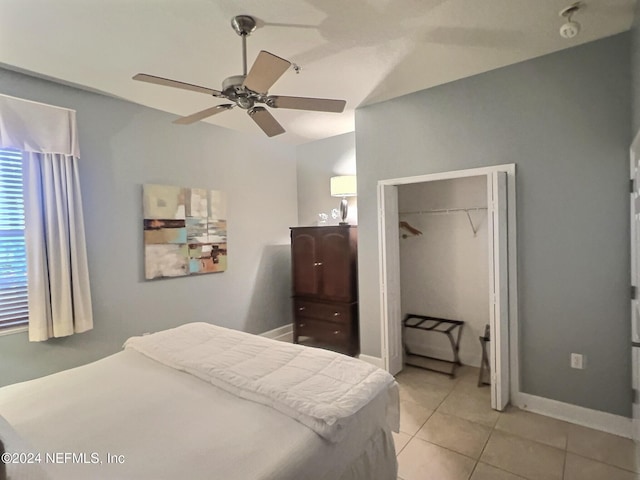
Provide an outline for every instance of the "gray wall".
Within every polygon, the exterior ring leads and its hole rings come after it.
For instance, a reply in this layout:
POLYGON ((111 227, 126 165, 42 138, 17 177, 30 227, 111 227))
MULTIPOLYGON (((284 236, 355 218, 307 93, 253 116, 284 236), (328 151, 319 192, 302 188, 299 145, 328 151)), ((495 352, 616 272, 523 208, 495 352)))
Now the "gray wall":
POLYGON ((356 115, 356 135, 359 201, 359 249, 361 341, 363 353, 380 356, 378 248, 376 204, 377 180, 508 163, 517 163, 517 205, 520 343, 522 391, 540 396, 621 415, 630 416, 630 376, 628 154, 631 114, 630 35, 623 34, 357 110, 356 115), (569 369, 570 352, 584 353, 589 361, 586 370, 569 369))
MULTIPOLYGON (((340 199, 330 196, 330 177, 340 175, 356 175, 355 133, 351 132, 298 146, 297 151, 298 212, 298 225, 316 225, 319 213, 325 213, 329 215, 328 224, 336 224, 340 221, 331 218, 331 210, 339 207, 340 199)), ((348 203, 349 207, 347 221, 352 224, 357 224, 357 197, 348 197, 348 203)))
POLYGON ((170 124, 174 116, 127 102, 0 69, 0 93, 76 109, 81 153, 80 174, 83 197, 95 326, 91 332, 40 343, 29 343, 26 333, 0 336, 0 386, 82 364, 118 351, 127 337, 149 331, 155 331, 192 321, 203 321, 256 333, 263 332, 291 322, 288 227, 297 221, 295 148, 263 137, 237 133, 203 123, 182 127, 170 124), (160 183, 224 190, 228 199, 228 270, 223 273, 184 278, 149 281, 143 279, 141 185, 145 183, 160 183))

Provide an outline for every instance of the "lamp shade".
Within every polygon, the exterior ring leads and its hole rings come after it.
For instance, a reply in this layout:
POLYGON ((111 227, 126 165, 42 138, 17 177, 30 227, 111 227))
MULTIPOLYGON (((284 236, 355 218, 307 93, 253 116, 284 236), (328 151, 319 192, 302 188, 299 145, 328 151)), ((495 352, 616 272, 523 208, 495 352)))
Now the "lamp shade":
POLYGON ((331 196, 338 197, 349 197, 357 195, 357 177, 354 175, 350 176, 340 176, 332 177, 330 181, 331 183, 331 196))

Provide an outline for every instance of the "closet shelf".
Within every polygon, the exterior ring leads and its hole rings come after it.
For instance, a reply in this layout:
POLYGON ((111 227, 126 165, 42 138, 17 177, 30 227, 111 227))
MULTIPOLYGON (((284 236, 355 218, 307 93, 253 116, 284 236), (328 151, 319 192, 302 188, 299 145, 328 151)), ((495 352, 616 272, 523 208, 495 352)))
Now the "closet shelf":
MULTIPOLYGON (((476 236, 479 228, 475 226, 471 217, 470 212, 475 211, 484 211, 488 209, 487 207, 471 207, 469 208, 462 208, 440 209, 426 210, 403 212, 399 212, 399 215, 411 215, 434 214, 445 214, 463 212, 465 213, 469 221, 474 237, 476 236)), ((403 239, 408 237, 403 235, 403 239)), ((401 222, 401 227, 403 223, 407 223, 405 222, 401 222)))
POLYGON ((399 212, 399 215, 428 214, 445 214, 461 212, 478 211, 487 210, 487 207, 471 207, 469 208, 461 208, 441 209, 423 210, 415 211, 399 212))

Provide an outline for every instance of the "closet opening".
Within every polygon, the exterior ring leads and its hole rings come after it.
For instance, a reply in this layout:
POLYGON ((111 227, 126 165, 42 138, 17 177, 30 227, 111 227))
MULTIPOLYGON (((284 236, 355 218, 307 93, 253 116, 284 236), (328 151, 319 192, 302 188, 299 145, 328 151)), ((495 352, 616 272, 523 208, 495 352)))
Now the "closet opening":
POLYGON ((515 164, 380 181, 378 185, 382 332, 382 360, 386 369, 395 375, 407 365, 439 371, 454 377, 460 364, 486 369, 486 373, 478 378, 479 388, 491 388, 491 407, 500 411, 509 403, 510 391, 518 391, 516 238, 515 231, 515 164))

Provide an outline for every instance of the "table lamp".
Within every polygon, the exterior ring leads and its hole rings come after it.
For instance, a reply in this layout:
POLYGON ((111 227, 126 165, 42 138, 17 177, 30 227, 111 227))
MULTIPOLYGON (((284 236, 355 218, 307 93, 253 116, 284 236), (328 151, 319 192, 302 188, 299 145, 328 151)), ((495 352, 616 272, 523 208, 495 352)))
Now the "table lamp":
POLYGON ((347 225, 346 219, 348 210, 348 205, 346 197, 357 196, 357 182, 355 174, 348 176, 337 176, 331 178, 331 196, 338 197, 342 197, 340 205, 340 212, 342 221, 338 224, 343 225, 347 225))

